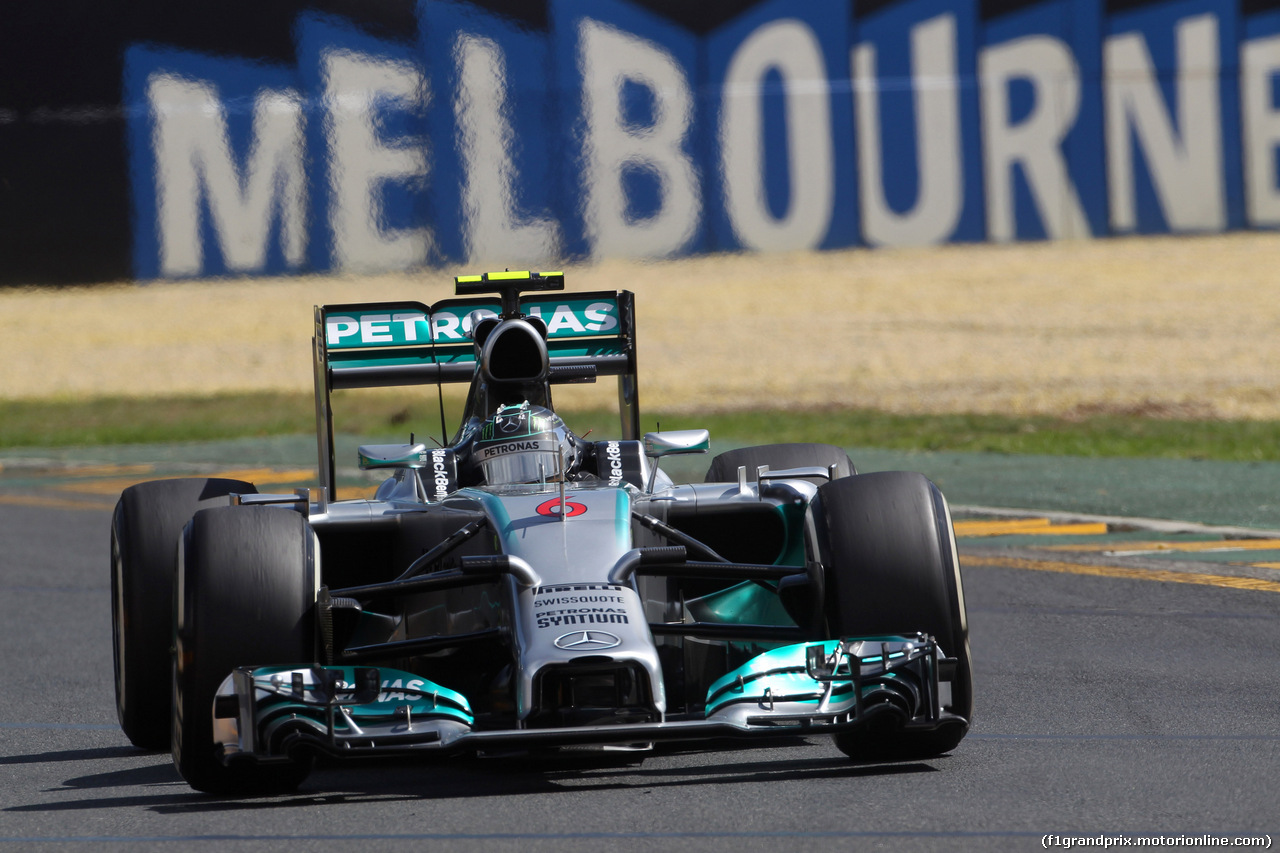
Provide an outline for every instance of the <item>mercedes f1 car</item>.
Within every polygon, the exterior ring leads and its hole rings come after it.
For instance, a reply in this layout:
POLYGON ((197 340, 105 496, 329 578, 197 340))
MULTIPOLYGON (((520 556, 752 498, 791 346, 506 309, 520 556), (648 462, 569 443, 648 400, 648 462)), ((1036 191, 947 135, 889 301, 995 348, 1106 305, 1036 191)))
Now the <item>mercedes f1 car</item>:
POLYGON ((947 502, 933 483, 911 472, 857 473, 845 450, 822 444, 781 444, 729 450, 713 458, 703 482, 677 485, 661 467, 664 457, 708 451, 707 430, 639 433, 634 296, 628 292, 563 293, 562 273, 504 272, 456 278, 457 297, 431 306, 408 302, 330 305, 315 309, 314 357, 320 485, 287 494, 261 494, 247 481, 191 478, 145 482, 125 490, 116 508, 111 537, 115 685, 119 720, 127 737, 142 748, 170 748, 178 770, 194 789, 226 795, 290 790, 307 775, 317 757, 496 755, 591 749, 647 750, 666 742, 826 735, 857 761, 921 758, 952 750, 967 732, 972 711, 972 680, 961 578, 947 502), (386 475, 371 498, 339 500, 331 405, 334 389, 469 382, 462 421, 449 443, 362 446, 358 464, 386 475), (553 386, 617 377, 621 437, 590 442, 572 432, 553 407, 553 386))

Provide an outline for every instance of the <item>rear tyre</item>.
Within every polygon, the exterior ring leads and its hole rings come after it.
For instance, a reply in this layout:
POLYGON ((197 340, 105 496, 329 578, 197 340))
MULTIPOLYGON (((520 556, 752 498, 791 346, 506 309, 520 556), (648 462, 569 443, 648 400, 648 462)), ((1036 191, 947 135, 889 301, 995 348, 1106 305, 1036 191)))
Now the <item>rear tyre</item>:
POLYGON ((111 527, 111 573, 114 676, 117 714, 122 729, 132 743, 144 749, 161 750, 168 747, 171 710, 170 661, 173 609, 173 588, 178 542, 184 524, 200 509, 227 504, 227 494, 257 492, 251 483, 227 479, 187 478, 140 483, 124 490, 116 506, 111 527))
POLYGON ((251 795, 292 791, 311 771, 310 761, 260 765, 250 759, 225 765, 213 733, 213 701, 220 684, 236 667, 281 664, 308 664, 315 660, 315 614, 318 569, 315 537, 304 517, 290 510, 267 507, 224 507, 197 512, 185 530, 175 602, 172 745, 173 759, 184 779, 197 790, 220 795, 251 795))
MULTIPOLYGON (((741 448, 720 453, 713 459, 703 482, 737 482, 739 466, 745 466, 748 482, 757 482, 759 466, 767 466, 771 470, 783 470, 791 468, 818 466, 825 468, 835 465, 837 479, 856 474, 856 470, 846 451, 832 445, 817 443, 785 443, 741 448)), ((826 483, 826 478, 815 478, 814 483, 826 483)))
POLYGON ((972 675, 962 583, 947 502, 937 487, 922 475, 908 472, 879 472, 836 481, 820 487, 812 506, 816 555, 824 568, 826 620, 831 637, 870 636, 922 632, 934 635, 946 655, 957 658, 956 676, 952 683, 952 703, 945 709, 965 719, 930 732, 909 732, 899 729, 862 731, 836 736, 837 746, 853 758, 867 760, 924 758, 952 750, 966 734, 973 710, 972 675))

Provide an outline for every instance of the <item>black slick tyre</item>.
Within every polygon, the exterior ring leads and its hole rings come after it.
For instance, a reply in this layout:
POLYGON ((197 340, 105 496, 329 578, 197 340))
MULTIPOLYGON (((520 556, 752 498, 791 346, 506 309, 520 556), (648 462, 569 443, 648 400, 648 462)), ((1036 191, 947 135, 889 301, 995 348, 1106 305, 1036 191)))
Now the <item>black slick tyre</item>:
MULTIPOLYGON (((832 445, 817 443, 784 443, 740 448, 718 454, 712 461, 703 482, 738 482, 738 467, 745 467, 748 482, 757 482, 759 467, 766 466, 771 470, 781 470, 817 466, 827 469, 836 465, 836 478, 843 478, 856 473, 854 465, 844 450, 832 445)), ((814 482, 826 482, 826 478, 817 478, 814 482)))
POLYGON ((815 554, 824 568, 825 615, 830 637, 876 636, 925 632, 935 637, 946 655, 957 659, 951 704, 944 709, 964 719, 932 731, 864 730, 838 736, 835 743, 854 759, 871 760, 924 758, 952 750, 966 734, 973 709, 972 675, 962 583, 948 508, 940 490, 923 475, 906 472, 877 472, 831 482, 821 487, 811 506, 815 554))
POLYGON ((114 679, 117 715, 123 732, 134 745, 149 750, 166 750, 170 741, 170 651, 173 611, 173 587, 179 539, 183 526, 199 509, 228 504, 227 495, 256 493, 251 483, 228 479, 184 478, 140 483, 124 490, 115 508, 111 530, 111 582, 114 679))
POLYGON ((210 509, 197 513, 185 530, 175 602, 172 745, 173 760, 184 779, 198 791, 234 797, 292 791, 310 773, 311 761, 259 765, 250 758, 224 765, 220 745, 214 744, 213 701, 221 682, 237 667, 282 664, 310 664, 316 658, 314 608, 317 590, 318 558, 314 534, 301 514, 282 508, 242 506, 210 509))

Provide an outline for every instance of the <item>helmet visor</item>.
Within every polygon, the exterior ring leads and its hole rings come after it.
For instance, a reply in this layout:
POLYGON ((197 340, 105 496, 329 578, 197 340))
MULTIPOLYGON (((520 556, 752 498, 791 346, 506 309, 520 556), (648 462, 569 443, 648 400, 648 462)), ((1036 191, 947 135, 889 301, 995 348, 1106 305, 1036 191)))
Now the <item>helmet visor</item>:
POLYGON ((481 449, 481 465, 487 485, 498 485, 539 483, 558 480, 564 468, 558 441, 529 441, 525 440, 481 449), (526 448, 519 445, 532 446, 526 448))

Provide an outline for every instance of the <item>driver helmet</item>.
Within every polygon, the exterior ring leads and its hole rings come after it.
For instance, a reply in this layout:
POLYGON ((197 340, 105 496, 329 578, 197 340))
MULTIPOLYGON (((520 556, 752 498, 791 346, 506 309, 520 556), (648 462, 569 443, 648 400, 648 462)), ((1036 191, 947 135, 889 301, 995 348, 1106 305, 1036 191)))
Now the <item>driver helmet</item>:
POLYGON ((483 423, 474 445, 472 458, 478 462, 488 485, 531 484, 571 479, 579 467, 581 452, 577 438, 568 429, 561 418, 549 409, 524 402, 518 405, 503 405, 483 423))

